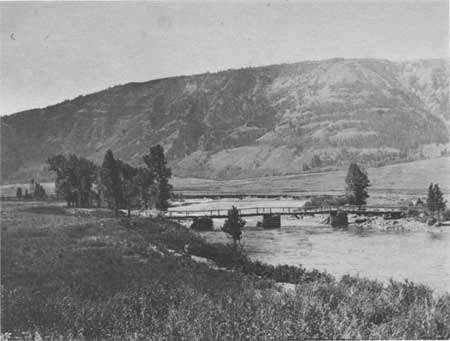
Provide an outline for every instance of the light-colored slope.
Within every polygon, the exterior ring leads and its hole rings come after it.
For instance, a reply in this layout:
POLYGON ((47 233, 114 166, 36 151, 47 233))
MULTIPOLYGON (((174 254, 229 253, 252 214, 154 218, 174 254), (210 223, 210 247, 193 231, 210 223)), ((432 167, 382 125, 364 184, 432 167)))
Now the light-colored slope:
MULTIPOLYGON (((198 179, 194 182, 178 178, 174 179, 174 189, 182 191, 217 193, 257 193, 261 194, 282 193, 301 194, 318 192, 325 193, 329 192, 336 193, 344 193, 346 170, 286 176, 273 176, 258 178, 238 180, 216 181, 208 180, 202 183, 202 180, 198 179)), ((431 182, 439 184, 444 193, 450 194, 450 157, 442 157, 433 159, 417 161, 375 168, 368 168, 367 170, 371 185, 370 191, 381 193, 399 193, 425 196, 428 186, 431 182)))

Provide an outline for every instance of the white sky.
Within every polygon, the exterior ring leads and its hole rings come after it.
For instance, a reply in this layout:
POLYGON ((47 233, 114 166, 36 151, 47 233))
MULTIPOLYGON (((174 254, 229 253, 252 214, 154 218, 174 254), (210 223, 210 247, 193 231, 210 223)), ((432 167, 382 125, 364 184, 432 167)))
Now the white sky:
POLYGON ((0 94, 0 115, 37 107, 42 107, 108 87, 133 81, 144 81, 164 77, 217 71, 224 69, 339 57, 352 58, 364 57, 397 60, 408 60, 424 58, 448 58, 449 34, 449 10, 447 0, 413 1, 277 1, 260 2, 236 1, 231 3, 219 2, 171 2, 167 3, 141 2, 64 3, 60 2, 0 3, 0 94))

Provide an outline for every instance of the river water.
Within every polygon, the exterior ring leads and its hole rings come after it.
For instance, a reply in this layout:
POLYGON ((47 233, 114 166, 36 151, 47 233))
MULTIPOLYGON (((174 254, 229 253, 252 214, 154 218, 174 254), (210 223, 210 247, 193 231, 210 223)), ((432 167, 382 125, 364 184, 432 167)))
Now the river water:
MULTIPOLYGON (((315 217, 300 219, 293 217, 282 217, 280 230, 265 230, 256 227, 256 222, 261 219, 257 217, 246 218, 247 223, 244 230, 242 242, 244 250, 253 259, 276 265, 280 264, 301 265, 309 269, 323 270, 339 277, 345 274, 357 275, 386 282, 391 278, 398 280, 407 279, 414 282, 425 284, 441 293, 450 291, 450 227, 430 228, 426 231, 406 231, 402 232, 382 231, 374 227, 362 228, 350 225, 347 229, 333 228, 322 223, 325 217, 315 217)), ((300 207, 303 202, 292 200, 225 200, 198 202, 188 206, 184 206, 183 210, 230 208, 234 203, 238 208, 255 207, 300 207)), ((201 233, 207 240, 213 242, 229 242, 226 235, 219 230, 201 233)), ((223 220, 218 219, 213 222, 217 230, 223 225, 223 220)))

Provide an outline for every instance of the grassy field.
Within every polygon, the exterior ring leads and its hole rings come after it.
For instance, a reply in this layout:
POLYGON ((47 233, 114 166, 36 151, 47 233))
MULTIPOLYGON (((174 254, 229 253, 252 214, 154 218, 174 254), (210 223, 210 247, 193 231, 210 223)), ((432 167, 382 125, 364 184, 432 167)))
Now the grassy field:
MULTIPOLYGON (((335 194, 344 192, 346 171, 344 170, 317 173, 309 173, 286 176, 275 176, 238 180, 231 180, 221 181, 194 179, 174 179, 173 183, 175 190, 186 192, 221 193, 258 193, 262 194, 277 193, 289 193, 293 195, 325 193, 335 194)), ((430 182, 438 183, 445 194, 450 192, 450 157, 445 157, 416 161, 381 167, 367 169, 369 179, 371 183, 370 192, 377 194, 389 194, 426 195, 426 191, 430 182)))
POLYGON ((270 266, 250 261, 243 254, 235 254, 228 246, 208 244, 196 234, 174 223, 159 219, 142 218, 124 219, 113 219, 108 211, 67 210, 60 206, 50 206, 44 203, 21 203, 5 202, 2 207, 1 270, 1 296, 2 300, 1 329, 14 335, 39 333, 43 339, 111 340, 246 339, 358 339, 415 338, 450 339, 450 295, 436 297, 428 287, 407 282, 391 282, 387 287, 378 282, 350 276, 337 280, 328 274, 290 266, 270 266), (202 262, 194 261, 192 255, 209 259, 222 268, 214 268, 202 262), (276 282, 296 283, 296 290, 281 290, 276 282))

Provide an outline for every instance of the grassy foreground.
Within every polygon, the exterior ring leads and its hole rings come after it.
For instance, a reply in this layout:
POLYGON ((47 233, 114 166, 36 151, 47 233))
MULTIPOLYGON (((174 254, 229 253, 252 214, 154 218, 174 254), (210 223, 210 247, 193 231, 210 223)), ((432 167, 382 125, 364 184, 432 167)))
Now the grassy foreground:
POLYGON ((244 255, 234 255, 231 249, 222 245, 210 245, 194 233, 174 223, 159 219, 114 219, 105 211, 90 213, 79 211, 74 212, 57 207, 21 205, 16 203, 4 203, 2 208, 1 273, 1 333, 38 333, 43 339, 94 339, 143 340, 246 339, 391 339, 395 338, 418 339, 450 339, 450 295, 434 297, 430 288, 408 282, 401 283, 392 281, 388 286, 371 280, 348 276, 338 280, 325 273, 289 266, 271 266, 249 261, 244 255), (194 261, 190 255, 211 258, 218 266, 233 270, 215 269, 205 264, 194 261), (295 291, 284 291, 275 282, 297 283, 295 291))

